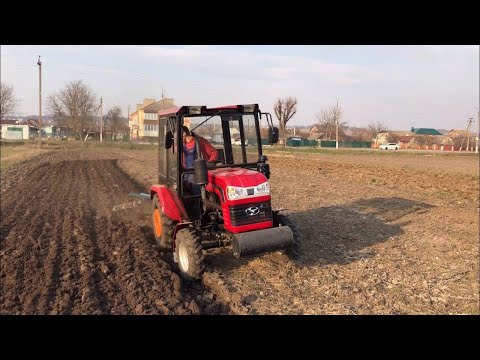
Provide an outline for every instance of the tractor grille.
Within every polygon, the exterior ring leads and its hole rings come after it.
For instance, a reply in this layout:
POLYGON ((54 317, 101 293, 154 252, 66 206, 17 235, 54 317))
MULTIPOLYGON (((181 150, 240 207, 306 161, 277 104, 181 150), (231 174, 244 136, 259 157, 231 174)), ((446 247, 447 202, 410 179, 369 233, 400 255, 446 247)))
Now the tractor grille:
POLYGON ((232 206, 230 210, 231 226, 237 226, 253 224, 268 221, 272 221, 272 213, 270 200, 269 202, 253 203, 236 206, 232 206))

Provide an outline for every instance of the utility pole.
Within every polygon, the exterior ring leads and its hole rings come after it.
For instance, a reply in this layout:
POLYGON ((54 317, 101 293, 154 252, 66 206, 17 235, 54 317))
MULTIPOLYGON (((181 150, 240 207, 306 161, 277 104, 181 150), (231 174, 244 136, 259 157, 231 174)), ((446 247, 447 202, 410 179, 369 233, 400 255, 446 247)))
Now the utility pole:
POLYGON ((476 148, 475 152, 478 153, 479 151, 479 146, 480 128, 480 110, 477 115, 477 126, 476 143, 476 148))
MULTIPOLYGON (((164 108, 164 88, 162 87, 161 86, 162 90, 162 104, 161 109, 163 112, 164 108)), ((158 126, 159 128, 160 126, 160 122, 159 117, 157 112, 157 120, 156 118, 158 126)), ((159 135, 159 129, 158 131, 158 137, 159 135)))
POLYGON ((162 86, 162 104, 161 109, 163 112, 164 108, 164 89, 162 86))
POLYGON ((340 113, 338 103, 338 99, 336 102, 335 114, 336 130, 336 149, 340 148, 339 147, 338 141, 339 121, 340 113))
POLYGON ((127 109, 127 124, 129 127, 130 133, 129 137, 130 141, 133 135, 133 123, 131 127, 130 125, 130 119, 129 117, 130 107, 128 104, 127 109))
POLYGON ((467 137, 467 151, 468 151, 470 139, 470 135, 471 123, 473 122, 473 118, 470 118, 467 120, 468 124, 465 133, 464 138, 463 136, 462 142, 460 148, 461 151, 463 148, 463 144, 465 140, 465 137, 467 137))
POLYGON ((38 60, 37 64, 39 67, 39 124, 38 122, 39 126, 38 132, 39 136, 39 142, 40 148, 42 145, 41 133, 42 121, 42 105, 41 107, 42 102, 42 98, 41 94, 42 90, 41 79, 41 64, 40 55, 38 55, 38 60))
POLYGON ((337 115, 335 121, 336 119, 336 149, 338 149, 338 117, 337 115))
POLYGON ((104 141, 103 140, 103 110, 102 106, 103 104, 103 100, 101 96, 100 101, 100 142, 104 141))
POLYGON ((469 123, 467 129, 467 151, 469 151, 470 136, 471 128, 471 123, 473 122, 473 118, 469 118, 469 123))

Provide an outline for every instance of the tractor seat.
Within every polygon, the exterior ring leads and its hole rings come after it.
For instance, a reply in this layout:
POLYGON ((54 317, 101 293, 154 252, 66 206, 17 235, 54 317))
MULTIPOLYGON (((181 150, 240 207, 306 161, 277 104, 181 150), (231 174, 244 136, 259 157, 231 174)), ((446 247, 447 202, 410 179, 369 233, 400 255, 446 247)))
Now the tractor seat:
POLYGON ((225 164, 225 151, 223 147, 221 146, 214 146, 217 151, 218 151, 219 155, 219 157, 217 161, 215 162, 218 163, 225 164))

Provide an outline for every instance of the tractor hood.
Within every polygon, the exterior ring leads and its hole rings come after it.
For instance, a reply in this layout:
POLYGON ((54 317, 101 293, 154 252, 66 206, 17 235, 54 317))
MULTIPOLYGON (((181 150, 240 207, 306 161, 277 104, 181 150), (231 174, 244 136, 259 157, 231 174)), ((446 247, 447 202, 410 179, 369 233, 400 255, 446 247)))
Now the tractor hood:
POLYGON ((225 188, 226 186, 247 187, 252 187, 266 182, 267 180, 264 174, 257 171, 252 170, 243 168, 223 168, 215 170, 209 170, 209 181, 212 185, 216 185, 225 188))

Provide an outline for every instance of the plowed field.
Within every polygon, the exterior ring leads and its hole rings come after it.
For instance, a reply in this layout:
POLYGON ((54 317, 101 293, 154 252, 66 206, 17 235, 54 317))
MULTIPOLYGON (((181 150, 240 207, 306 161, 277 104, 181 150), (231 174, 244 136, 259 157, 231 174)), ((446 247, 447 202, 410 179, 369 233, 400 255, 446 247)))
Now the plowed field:
POLYGON ((282 208, 300 227, 304 242, 299 259, 294 261, 275 253, 236 260, 228 249, 209 250, 205 258, 206 270, 200 282, 190 282, 183 279, 170 255, 159 253, 150 230, 150 203, 139 198, 129 197, 129 193, 148 192, 151 184, 156 183, 157 153, 153 150, 132 150, 107 147, 43 150, 38 156, 10 165, 1 175, 0 314, 442 314, 479 314, 479 202, 478 157, 461 155, 351 153, 291 154, 269 150, 273 208, 282 208))

